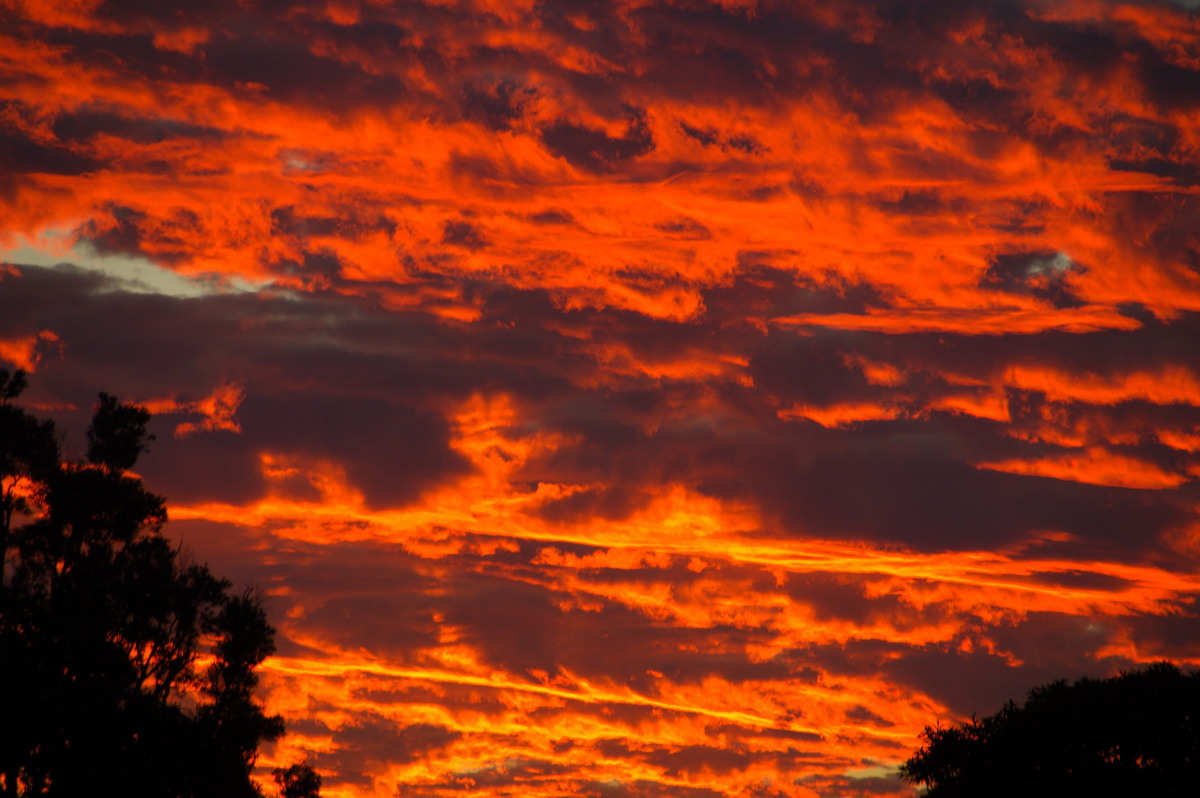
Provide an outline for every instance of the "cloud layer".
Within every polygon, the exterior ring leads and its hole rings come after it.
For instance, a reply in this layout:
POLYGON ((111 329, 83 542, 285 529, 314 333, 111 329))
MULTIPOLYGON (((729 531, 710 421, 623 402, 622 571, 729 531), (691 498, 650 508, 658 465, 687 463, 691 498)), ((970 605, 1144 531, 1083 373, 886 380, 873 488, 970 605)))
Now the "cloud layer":
POLYGON ((0 361, 34 371, 28 404, 59 419, 76 450, 98 389, 149 405, 157 438, 142 475, 171 501, 170 533, 219 570, 264 591, 282 643, 264 680, 291 733, 262 763, 311 758, 331 796, 910 796, 894 774, 925 724, 991 710, 1037 683, 1167 658, 1200 665, 1197 559, 1200 554, 1200 232, 1200 18, 1189 4, 1089 2, 449 2, 209 3, 187 11, 144 2, 0 2, 0 247, 0 361))

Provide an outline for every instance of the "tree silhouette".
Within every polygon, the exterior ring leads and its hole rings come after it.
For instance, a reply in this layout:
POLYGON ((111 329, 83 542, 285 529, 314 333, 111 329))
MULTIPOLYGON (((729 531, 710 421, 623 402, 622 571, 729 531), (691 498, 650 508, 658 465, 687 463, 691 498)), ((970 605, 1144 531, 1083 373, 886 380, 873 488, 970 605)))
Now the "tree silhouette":
POLYGON ((320 775, 307 763, 298 763, 285 768, 278 768, 274 770, 274 777, 280 789, 280 798, 319 798, 319 792, 322 781, 320 775))
POLYGON ((926 727, 923 736, 927 743, 900 767, 906 781, 926 786, 928 798, 983 798, 1019 796, 1026 798, 1086 796, 1092 798, 1143 796, 1169 798, 1200 795, 1200 672, 1185 673, 1166 662, 1106 679, 1081 679, 1071 684, 1061 680, 1033 689, 1022 707, 1010 702, 996 714, 952 727, 926 727))
POLYGON ((141 796, 253 798, 262 794, 250 775, 261 743, 281 736, 283 724, 254 699, 259 664, 274 651, 274 631, 253 593, 232 594, 229 582, 190 562, 160 534, 167 517, 163 498, 145 490, 140 479, 128 473, 153 438, 147 432, 148 412, 101 393, 89 431, 86 462, 63 463, 53 423, 35 418, 13 403, 27 385, 24 374, 0 370, 0 661, 0 777, 4 796, 68 796, 116 793, 141 796))

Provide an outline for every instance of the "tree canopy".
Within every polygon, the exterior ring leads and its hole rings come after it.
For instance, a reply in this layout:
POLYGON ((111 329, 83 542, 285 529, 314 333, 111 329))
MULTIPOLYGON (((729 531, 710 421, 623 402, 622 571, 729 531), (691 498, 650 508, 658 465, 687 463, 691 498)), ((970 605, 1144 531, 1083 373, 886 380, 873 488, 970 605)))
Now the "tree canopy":
MULTIPOLYGON (((167 516, 163 498, 145 490, 141 480, 129 472, 153 438, 147 433, 148 411, 101 393, 87 436, 86 461, 63 462, 54 423, 36 418, 14 403, 26 386, 25 374, 0 370, 0 665, 0 780, 4 796, 123 794, 145 796, 254 798, 262 793, 251 775, 260 744, 280 737, 284 725, 254 698, 260 663, 274 651, 274 631, 254 593, 233 591, 231 583, 189 560, 161 534, 167 516)), ((320 780, 307 765, 291 768, 279 786, 314 796, 320 780)))
POLYGON ((926 787, 929 798, 1054 797, 1086 796, 1092 798, 1143 796, 1166 798, 1197 795, 1200 788, 1200 672, 1185 673, 1166 662, 1106 679, 1080 679, 1069 685, 1064 679, 1033 689, 1022 706, 1010 701, 998 713, 951 727, 926 727, 923 736, 927 743, 900 768, 907 781, 926 787))

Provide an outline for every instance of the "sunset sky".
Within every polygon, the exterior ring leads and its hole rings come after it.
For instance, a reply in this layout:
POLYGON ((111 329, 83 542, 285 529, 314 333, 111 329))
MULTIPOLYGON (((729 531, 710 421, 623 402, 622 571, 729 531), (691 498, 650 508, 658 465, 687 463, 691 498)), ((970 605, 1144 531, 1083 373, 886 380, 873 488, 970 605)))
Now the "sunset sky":
POLYGON ((168 535, 216 571, 262 593, 280 649, 263 667, 263 697, 290 731, 259 763, 313 762, 331 798, 490 796, 657 798, 913 796, 894 770, 918 745, 922 726, 988 713, 1050 679, 1107 674, 1164 658, 1200 667, 1200 2, 1080 0, 611 0, 214 0, 202 3, 0 0, 0 367, 32 372, 23 404, 58 421, 76 458, 98 390, 148 406, 156 439, 138 472, 169 504, 168 535))

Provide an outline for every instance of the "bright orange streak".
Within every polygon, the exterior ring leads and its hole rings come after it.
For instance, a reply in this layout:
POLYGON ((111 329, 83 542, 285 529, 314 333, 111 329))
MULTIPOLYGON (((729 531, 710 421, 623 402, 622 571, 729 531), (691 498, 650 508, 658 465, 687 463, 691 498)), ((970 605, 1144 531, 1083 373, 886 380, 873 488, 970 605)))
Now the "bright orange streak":
POLYGON ((623 704, 650 707, 689 714, 699 715, 742 725, 816 733, 820 730, 740 711, 712 709, 704 706, 674 703, 636 694, 632 691, 619 691, 595 687, 585 680, 565 674, 579 685, 579 690, 568 690, 551 686, 515 681, 496 674, 484 676, 427 669, 412 669, 393 667, 379 662, 349 660, 342 654, 335 662, 319 660, 270 658, 263 666, 267 669, 290 675, 343 676, 349 673, 465 685, 515 691, 555 697, 590 704, 623 704))
POLYGON ((1069 310, 993 308, 930 308, 871 310, 865 315, 841 313, 821 314, 802 314, 772 319, 772 323, 784 327, 818 326, 839 329, 894 333, 943 332, 974 335, 1034 334, 1050 330, 1082 334, 1105 329, 1135 330, 1141 326, 1139 322, 1121 314, 1114 309, 1102 306, 1088 306, 1069 310))
POLYGON ((979 463, 976 467, 1011 473, 1047 477, 1107 486, 1142 489, 1170 489, 1190 481, 1190 477, 1182 474, 1167 472, 1151 463, 1114 454, 1099 447, 1090 447, 1080 452, 1029 460, 1008 460, 995 462, 979 463))
POLYGON ((904 412, 897 406, 868 403, 842 403, 825 407, 814 407, 806 405, 796 405, 791 408, 778 411, 778 417, 785 420, 794 420, 804 418, 814 421, 824 427, 843 428, 867 421, 891 420, 900 417, 904 412))
POLYGON ((1052 401, 1080 401, 1098 405, 1112 405, 1131 400, 1141 400, 1158 404, 1185 404, 1200 405, 1200 380, 1191 370, 1181 366, 1166 366, 1156 371, 1139 371, 1127 374, 1100 375, 1096 374, 1075 374, 1045 366, 1030 366, 1022 364, 1011 366, 1005 374, 1005 383, 1022 389, 1042 392, 1052 401))
POLYGON ((1002 392, 996 391, 981 393, 969 393, 955 394, 942 397, 931 404, 931 409, 939 409, 999 422, 1010 422, 1012 419, 1006 396, 1002 392))

